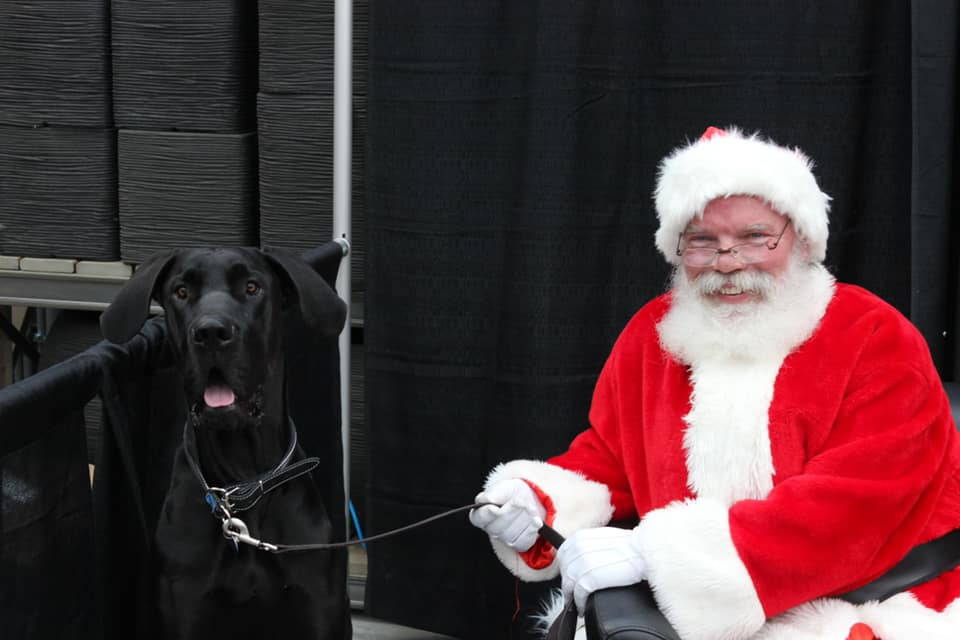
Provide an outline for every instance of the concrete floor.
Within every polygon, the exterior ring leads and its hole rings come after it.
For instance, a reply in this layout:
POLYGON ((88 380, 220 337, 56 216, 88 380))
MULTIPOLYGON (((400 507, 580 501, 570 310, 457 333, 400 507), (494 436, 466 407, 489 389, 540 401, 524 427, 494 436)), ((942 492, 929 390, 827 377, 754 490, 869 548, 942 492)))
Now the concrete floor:
POLYGON ((421 630, 388 623, 379 620, 375 620, 355 612, 353 616, 353 640, 453 640, 448 636, 440 635, 421 630))

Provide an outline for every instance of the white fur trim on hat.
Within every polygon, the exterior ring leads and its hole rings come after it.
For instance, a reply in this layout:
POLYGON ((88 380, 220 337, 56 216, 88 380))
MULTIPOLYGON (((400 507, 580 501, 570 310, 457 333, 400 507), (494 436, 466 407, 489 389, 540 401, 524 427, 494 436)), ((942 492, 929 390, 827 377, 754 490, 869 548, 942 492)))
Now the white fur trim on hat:
POLYGON ((780 146, 755 134, 747 138, 739 129, 731 127, 723 131, 712 128, 698 140, 675 150, 661 162, 655 195, 655 203, 660 225, 656 233, 656 245, 671 264, 680 264, 676 249, 679 236, 694 217, 701 216, 708 203, 717 198, 738 195, 749 195, 761 198, 778 211, 791 219, 799 236, 807 242, 812 260, 820 263, 825 259, 828 228, 829 196, 821 191, 812 172, 813 162, 801 151, 780 146))

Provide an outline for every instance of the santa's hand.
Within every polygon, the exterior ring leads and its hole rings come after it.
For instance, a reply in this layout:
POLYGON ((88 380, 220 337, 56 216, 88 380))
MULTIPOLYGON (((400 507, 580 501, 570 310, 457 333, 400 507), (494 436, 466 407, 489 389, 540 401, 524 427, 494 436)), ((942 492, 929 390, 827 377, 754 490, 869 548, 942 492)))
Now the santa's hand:
POLYGON ((646 564, 639 550, 638 531, 609 527, 581 529, 569 537, 560 548, 557 557, 562 578, 562 590, 568 602, 572 595, 579 612, 583 613, 587 598, 594 590, 631 585, 643 581, 646 577, 646 564))
POLYGON ((509 479, 498 483, 476 496, 476 502, 489 502, 494 504, 470 510, 469 518, 471 523, 515 550, 522 552, 531 548, 537 539, 539 529, 543 526, 546 510, 532 490, 522 479, 509 479))

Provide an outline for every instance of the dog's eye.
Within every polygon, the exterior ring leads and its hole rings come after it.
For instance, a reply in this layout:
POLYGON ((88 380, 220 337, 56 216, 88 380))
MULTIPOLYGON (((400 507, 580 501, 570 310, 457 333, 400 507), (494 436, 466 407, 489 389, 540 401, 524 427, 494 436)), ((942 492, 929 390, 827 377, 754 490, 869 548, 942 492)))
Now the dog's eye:
POLYGON ((178 298, 182 300, 188 298, 188 291, 186 287, 181 285, 174 289, 174 295, 178 298))
POLYGON ((257 282, 251 280, 247 282, 245 290, 248 295, 255 295, 260 292, 261 288, 257 282))

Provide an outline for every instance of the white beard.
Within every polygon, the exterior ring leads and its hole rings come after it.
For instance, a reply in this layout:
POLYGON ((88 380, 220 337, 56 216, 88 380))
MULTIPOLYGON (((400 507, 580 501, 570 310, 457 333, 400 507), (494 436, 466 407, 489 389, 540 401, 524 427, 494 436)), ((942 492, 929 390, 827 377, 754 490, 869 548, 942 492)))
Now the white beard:
POLYGON ((675 276, 672 306, 658 326, 661 346, 689 368, 691 392, 689 413, 683 417, 688 486, 695 496, 715 499, 728 506, 742 499, 762 499, 772 490, 774 471, 768 427, 769 413, 776 379, 784 359, 814 333, 834 292, 834 279, 820 264, 804 264, 795 256, 781 277, 705 277, 690 282, 681 268, 675 276), (710 300, 705 294, 731 280, 736 287, 757 292, 756 301, 734 305, 710 300))
POLYGON ((671 307, 658 326, 661 345, 683 363, 689 365, 711 361, 749 362, 782 359, 811 336, 818 324, 833 294, 835 280, 819 263, 806 263, 794 254, 786 271, 778 278, 763 274, 745 272, 726 276, 709 272, 691 282, 681 266, 674 271, 671 307), (705 293, 719 290, 724 282, 731 282, 747 291, 758 292, 757 300, 738 304, 727 304, 710 300, 705 293))

